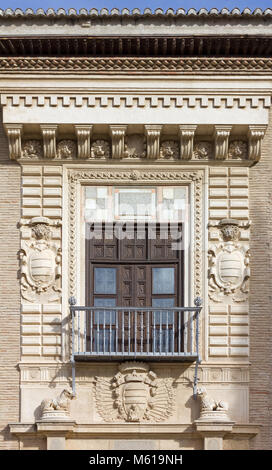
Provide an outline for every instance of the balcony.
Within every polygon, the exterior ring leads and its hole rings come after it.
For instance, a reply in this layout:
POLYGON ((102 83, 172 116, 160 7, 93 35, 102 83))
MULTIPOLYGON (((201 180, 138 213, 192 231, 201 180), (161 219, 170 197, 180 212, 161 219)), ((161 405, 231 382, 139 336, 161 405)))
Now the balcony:
POLYGON ((79 361, 101 360, 105 361, 116 360, 126 360, 133 359, 159 361, 199 361, 199 316, 201 309, 201 300, 196 298, 194 307, 157 308, 151 307, 95 307, 77 306, 74 298, 69 299, 72 322, 72 362, 79 361))

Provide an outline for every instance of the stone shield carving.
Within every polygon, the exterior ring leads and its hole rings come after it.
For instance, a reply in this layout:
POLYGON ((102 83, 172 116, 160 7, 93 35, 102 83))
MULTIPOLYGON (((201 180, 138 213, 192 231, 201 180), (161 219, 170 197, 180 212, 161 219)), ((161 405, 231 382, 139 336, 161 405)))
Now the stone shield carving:
POLYGON ((19 253, 21 262, 21 283, 22 297, 31 302, 43 302, 48 301, 50 302, 59 300, 60 294, 60 288, 58 282, 60 275, 61 251, 51 240, 51 231, 49 225, 50 221, 46 218, 42 217, 37 217, 32 219, 30 223, 32 230, 32 236, 30 241, 22 241, 22 248, 19 253))
POLYGON ((172 379, 159 379, 154 372, 150 371, 148 365, 142 363, 129 362, 119 365, 119 371, 113 378, 95 377, 95 392, 97 408, 100 415, 106 422, 119 421, 133 422, 156 421, 161 421, 165 419, 172 413, 174 392, 172 384, 172 379))
POLYGON ((249 246, 238 243, 239 231, 238 221, 229 219, 224 219, 219 224, 221 231, 223 242, 216 245, 212 245, 209 250, 210 261, 209 276, 209 295, 211 299, 217 302, 223 301, 225 295, 231 296, 232 300, 239 302, 246 301, 248 292, 248 281, 250 276, 249 261, 249 246))

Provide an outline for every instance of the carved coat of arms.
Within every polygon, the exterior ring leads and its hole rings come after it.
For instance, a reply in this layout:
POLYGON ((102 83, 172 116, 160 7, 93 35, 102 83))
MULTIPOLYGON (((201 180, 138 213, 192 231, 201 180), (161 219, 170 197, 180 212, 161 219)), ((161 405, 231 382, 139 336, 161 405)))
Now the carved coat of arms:
POLYGON ((159 379, 155 373, 149 370, 149 366, 143 363, 129 362, 119 365, 119 371, 113 378, 95 377, 95 387, 96 401, 98 412, 106 422, 119 421, 136 422, 151 421, 161 421, 165 419, 172 413, 174 392, 172 384, 173 379, 159 379))
POLYGON ((53 301, 58 300, 59 296, 60 288, 57 283, 60 276, 61 249, 54 244, 51 240, 51 231, 49 227, 49 220, 42 217, 37 217, 32 219, 30 224, 32 229, 32 236, 30 241, 23 241, 20 252, 21 268, 21 281, 22 297, 26 300, 33 302, 39 295, 39 300, 46 301, 53 301))
POLYGON ((223 301, 224 295, 230 295, 234 301, 239 302, 247 300, 247 295, 249 290, 248 285, 248 281, 250 276, 249 259, 249 246, 238 243, 239 231, 238 223, 231 219, 223 219, 220 224, 223 241, 217 245, 212 245, 209 250, 210 261, 209 276, 209 295, 211 299, 217 302, 223 301))

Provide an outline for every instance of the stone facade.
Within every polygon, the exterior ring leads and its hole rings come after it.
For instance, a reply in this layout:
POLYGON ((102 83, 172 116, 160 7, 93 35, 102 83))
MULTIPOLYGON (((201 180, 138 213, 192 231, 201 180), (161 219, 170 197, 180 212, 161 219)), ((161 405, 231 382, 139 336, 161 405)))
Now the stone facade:
MULTIPOLYGON (((18 16, 18 12, 3 13, 0 23, 4 54, 0 57, 1 103, 2 108, 0 169, 2 182, 0 192, 1 254, 0 320, 1 352, 0 385, 0 447, 11 449, 208 449, 269 449, 271 445, 271 396, 270 255, 271 221, 270 160, 271 122, 270 58, 263 56, 256 35, 262 33, 270 44, 271 9, 254 15, 235 12, 229 16, 228 49, 222 44, 221 29, 228 13, 224 10, 220 14, 214 10, 209 13, 201 12, 193 27, 192 11, 161 14, 157 9, 152 20, 163 24, 151 30, 148 11, 142 15, 143 28, 147 36, 145 44, 133 18, 138 12, 126 13, 128 23, 132 22, 135 36, 128 38, 127 26, 123 24, 119 44, 115 43, 112 27, 126 14, 101 12, 110 29, 105 37, 99 14, 70 11, 68 15, 53 12, 18 16), (193 308, 195 298, 201 298, 199 330, 185 311, 183 345, 186 353, 177 360, 170 358, 114 356, 99 361, 79 354, 74 363, 74 349, 86 352, 87 335, 81 330, 83 318, 68 304, 85 306, 88 284, 84 217, 88 208, 88 223, 104 209, 105 193, 116 209, 120 188, 143 191, 167 205, 175 221, 182 212, 184 252, 183 302, 193 308), (23 40, 31 30, 33 34, 42 16, 46 41, 23 40), (190 39, 189 29, 198 27, 203 37, 200 42, 190 39), (59 15, 64 16, 60 38, 53 42, 59 15), (250 31, 248 44, 237 43, 235 35, 250 31), (73 36, 67 40, 68 18, 74 16, 73 36), (16 16, 16 33, 22 34, 21 44, 15 37, 10 16, 16 16), (82 40, 92 21, 94 39, 82 40), (14 73, 19 64, 23 80, 14 73), (172 36, 168 39, 169 20, 172 25, 172 36), (34 49, 44 58, 30 56, 34 49), (235 20, 236 14, 242 17, 240 27, 235 20), (143 56, 145 48, 149 50, 150 60, 143 56), (210 40, 209 35, 218 35, 218 42, 210 40), (181 188, 183 196, 172 196, 181 188), (184 29, 184 39, 180 38, 180 27, 184 29), (86 187, 92 196, 86 201, 86 187), (47 76, 54 73, 54 82, 47 76), (196 86, 191 86, 192 74, 196 86), (164 58, 157 57, 160 49, 164 58)), ((140 325, 139 345, 143 343, 143 315, 140 325)), ((115 210, 116 220, 122 219, 122 210, 115 210)), ((115 341, 110 320, 108 332, 115 341)))

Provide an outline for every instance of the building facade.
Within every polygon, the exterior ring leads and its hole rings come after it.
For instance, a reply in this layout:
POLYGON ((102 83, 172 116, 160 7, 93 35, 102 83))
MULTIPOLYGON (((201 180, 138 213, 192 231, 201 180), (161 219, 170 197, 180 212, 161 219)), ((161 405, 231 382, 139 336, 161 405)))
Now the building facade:
POLYGON ((0 264, 0 448, 5 449, 120 449, 270 449, 272 440, 271 405, 271 188, 271 160, 272 10, 188 10, 149 11, 109 10, 12 10, 0 10, 0 91, 1 107, 0 264))

